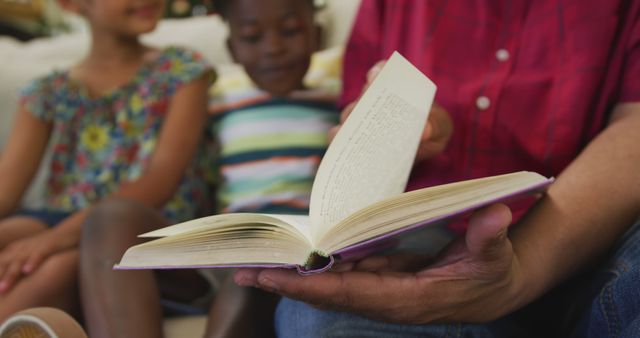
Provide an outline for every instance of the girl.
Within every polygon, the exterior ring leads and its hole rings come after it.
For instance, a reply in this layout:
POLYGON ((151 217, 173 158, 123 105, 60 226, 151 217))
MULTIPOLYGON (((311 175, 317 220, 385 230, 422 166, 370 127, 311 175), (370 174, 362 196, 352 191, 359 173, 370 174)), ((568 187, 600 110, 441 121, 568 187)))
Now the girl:
POLYGON ((98 201, 114 197, 126 198, 154 208, 161 208, 165 215, 175 221, 194 217, 197 206, 207 199, 205 185, 192 159, 198 150, 199 138, 205 122, 206 91, 213 73, 210 67, 196 54, 179 48, 155 49, 141 44, 139 37, 155 28, 164 11, 164 2, 160 0, 133 1, 125 0, 60 0, 63 7, 86 17, 91 30, 92 43, 87 57, 67 71, 56 71, 35 81, 24 90, 13 131, 0 158, 0 255, 0 322, 16 311, 35 306, 53 306, 77 314, 77 286, 78 248, 82 224, 86 214, 98 201), (22 196, 36 171, 47 148, 52 152, 43 210, 17 211, 22 196))

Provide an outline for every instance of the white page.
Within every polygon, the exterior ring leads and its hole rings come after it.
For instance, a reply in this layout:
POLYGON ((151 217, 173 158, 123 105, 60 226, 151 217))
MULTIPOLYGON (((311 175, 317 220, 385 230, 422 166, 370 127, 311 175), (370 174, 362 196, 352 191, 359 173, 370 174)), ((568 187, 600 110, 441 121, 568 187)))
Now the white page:
POLYGON ((138 237, 149 238, 174 236, 194 231, 217 228, 238 226, 243 224, 260 223, 277 225, 284 229, 292 228, 304 238, 310 242, 310 221, 308 216, 300 215, 285 215, 246 213, 233 213, 231 214, 221 214, 199 218, 159 229, 139 235, 138 237))
POLYGON ((321 163, 312 188, 310 210, 313 238, 317 239, 330 227, 354 212, 368 205, 404 191, 414 160, 418 144, 428 116, 437 88, 430 80, 398 53, 394 53, 362 97, 332 142, 321 163))

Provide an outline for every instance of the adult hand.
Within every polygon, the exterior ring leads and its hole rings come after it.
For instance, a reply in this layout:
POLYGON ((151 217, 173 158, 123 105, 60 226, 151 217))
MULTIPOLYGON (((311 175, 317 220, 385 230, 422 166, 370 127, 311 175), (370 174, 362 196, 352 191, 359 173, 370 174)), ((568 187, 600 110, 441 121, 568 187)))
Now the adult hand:
POLYGON ((296 271, 276 269, 239 269, 233 278, 239 285, 256 287, 277 293, 283 296, 306 302, 319 308, 352 312, 377 320, 411 324, 444 321, 484 322, 497 318, 513 310, 517 303, 513 301, 518 293, 520 275, 518 262, 507 236, 507 228, 511 220, 511 213, 505 205, 497 204, 477 212, 472 216, 466 236, 453 244, 431 265, 424 267, 424 261, 406 256, 372 257, 353 264, 344 264, 329 272, 308 276, 300 276, 296 271), (416 271, 417 264, 422 266, 416 271))
MULTIPOLYGON (((453 132, 453 122, 448 112, 435 101, 432 106, 428 119, 421 137, 416 157, 416 162, 431 158, 442 152, 446 147, 450 139, 453 132)), ((329 139, 332 140, 342 124, 347 118, 353 110, 357 101, 347 104, 341 113, 340 119, 340 123, 329 131, 329 139)), ((384 65, 386 61, 380 61, 370 69, 367 75, 367 81, 363 93, 380 71, 384 65)))
POLYGON ((12 242, 0 251, 0 294, 5 293, 11 289, 22 277, 31 273, 48 257, 64 249, 61 245, 61 241, 57 239, 51 230, 48 230, 36 235, 12 242))

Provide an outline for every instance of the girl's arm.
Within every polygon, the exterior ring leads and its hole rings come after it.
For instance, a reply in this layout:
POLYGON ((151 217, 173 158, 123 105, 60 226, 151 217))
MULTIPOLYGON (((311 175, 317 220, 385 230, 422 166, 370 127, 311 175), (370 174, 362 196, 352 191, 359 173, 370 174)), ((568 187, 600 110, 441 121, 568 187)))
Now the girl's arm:
POLYGON ((18 208, 23 195, 36 173, 46 148, 50 132, 50 124, 36 117, 24 108, 20 108, 16 114, 15 121, 6 145, 0 154, 0 219, 8 216, 18 208))
POLYGON ((114 196, 134 199, 155 207, 162 207, 174 194, 183 177, 185 171, 192 161, 203 132, 206 119, 207 90, 210 81, 203 77, 183 86, 173 97, 166 119, 159 136, 156 148, 145 173, 137 180, 124 183, 114 196))
MULTIPOLYGON (((181 87, 172 98, 167 117, 160 132, 159 139, 146 172, 137 180, 124 184, 111 197, 124 197, 134 199, 153 206, 160 207, 172 197, 195 153, 206 119, 206 94, 209 82, 204 76, 181 87)), ((12 244, 0 252, 0 261, 12 262, 0 277, 0 285, 4 284, 0 291, 9 289, 21 275, 31 273, 49 256, 54 253, 77 247, 80 241, 81 225, 91 208, 87 208, 72 215, 50 230, 12 244)), ((20 149, 12 152, 19 156, 20 149)))

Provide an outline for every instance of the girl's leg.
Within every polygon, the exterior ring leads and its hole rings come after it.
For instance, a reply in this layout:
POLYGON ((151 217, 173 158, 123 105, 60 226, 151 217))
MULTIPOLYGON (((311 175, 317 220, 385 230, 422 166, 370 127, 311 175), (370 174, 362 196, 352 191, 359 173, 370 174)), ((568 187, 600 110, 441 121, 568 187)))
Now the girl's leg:
POLYGON ((125 271, 112 269, 114 265, 118 262, 127 248, 141 242, 137 235, 167 225, 167 221, 155 210, 139 203, 128 200, 111 200, 97 205, 85 221, 81 244, 80 277, 82 301, 88 333, 92 338, 109 337, 162 337, 162 324, 163 314, 159 295, 168 295, 172 300, 187 301, 203 294, 208 290, 208 283, 193 270, 174 270, 155 273, 150 270, 125 271))
POLYGON ((44 261, 40 267, 31 274, 20 279, 16 285, 5 294, 0 295, 0 323, 16 312, 33 307, 47 306, 58 308, 77 316, 79 313, 77 287, 78 250, 69 250, 52 256, 44 261))
POLYGON ((237 286, 232 280, 232 276, 230 275, 220 289, 210 309, 205 336, 207 338, 261 337, 275 337, 275 333, 273 325, 275 308, 280 297, 274 294, 257 289, 237 286))
POLYGON ((158 288, 152 270, 130 271, 117 271, 112 269, 127 248, 140 242, 137 235, 166 224, 164 219, 156 211, 141 204, 127 200, 110 200, 97 205, 88 216, 83 227, 83 234, 81 242, 80 276, 81 292, 86 327, 89 335, 93 338, 108 337, 162 337, 161 325, 162 315, 158 288))
MULTIPOLYGON (((75 315, 78 314, 77 277, 77 264, 78 254, 76 250, 70 250, 52 256, 45 260, 39 268, 30 275, 22 277, 15 286, 6 293, 0 295, 0 321, 4 320, 9 316, 18 311, 37 306, 48 306, 57 307, 75 315)), ((17 216, 3 220, 0 224, 0 250, 15 241, 38 233, 46 230, 47 226, 38 220, 28 217, 21 217, 17 216)))
POLYGON ((18 239, 30 236, 39 232, 47 230, 47 226, 43 223, 30 217, 15 216, 13 217, 7 218, 0 221, 0 239, 0 250, 12 242, 18 239))

